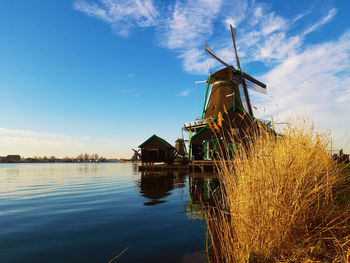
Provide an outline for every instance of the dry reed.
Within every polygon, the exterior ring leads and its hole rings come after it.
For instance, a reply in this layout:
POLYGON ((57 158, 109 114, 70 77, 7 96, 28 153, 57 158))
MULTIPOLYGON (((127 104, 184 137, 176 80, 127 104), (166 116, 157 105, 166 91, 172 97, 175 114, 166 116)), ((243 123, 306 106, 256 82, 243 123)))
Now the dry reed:
POLYGON ((345 183, 345 177, 338 165, 332 159, 327 149, 329 141, 326 135, 317 134, 311 125, 305 124, 287 127, 281 135, 277 135, 267 129, 260 127, 250 133, 241 144, 241 148, 230 162, 221 161, 218 170, 222 196, 218 199, 214 207, 204 207, 208 229, 208 234, 211 241, 208 245, 209 261, 214 262, 349 262, 350 252, 350 227, 349 223, 350 207, 347 202, 338 202, 350 188, 345 183))

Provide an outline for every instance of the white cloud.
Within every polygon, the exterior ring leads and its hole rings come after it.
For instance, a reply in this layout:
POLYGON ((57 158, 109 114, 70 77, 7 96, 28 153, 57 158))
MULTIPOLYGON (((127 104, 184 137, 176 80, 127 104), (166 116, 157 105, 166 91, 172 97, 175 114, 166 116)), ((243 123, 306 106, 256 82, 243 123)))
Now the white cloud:
POLYGON ((75 9, 80 11, 90 16, 95 17, 111 25, 115 33, 126 38, 134 27, 147 27, 157 25, 157 18, 159 14, 154 4, 153 0, 137 0, 133 1, 125 0, 104 0, 90 1, 78 0, 80 1, 75 1, 73 5, 75 9))
POLYGON ((255 56, 252 60, 256 60, 268 62, 273 61, 281 61, 287 57, 295 52, 301 45, 301 40, 299 36, 289 37, 291 38, 286 38, 285 32, 280 32, 267 37, 260 47, 256 47, 256 51, 255 56))
POLYGON ((205 56, 204 52, 197 48, 193 48, 185 51, 178 57, 183 58, 183 66, 185 71, 193 73, 197 72, 198 73, 204 73, 204 71, 207 75, 209 73, 210 65, 210 59, 206 56, 205 56))
MULTIPOLYGON (((300 13, 291 18, 286 18, 271 10, 271 5, 266 5, 255 1, 243 0, 224 1, 220 0, 177 0, 174 5, 168 4, 168 9, 164 12, 146 12, 144 16, 149 18, 147 26, 155 25, 159 44, 164 47, 178 52, 178 58, 182 59, 184 70, 189 73, 204 75, 220 64, 203 52, 204 41, 207 41, 216 54, 229 63, 234 63, 234 59, 231 36, 229 32, 229 24, 233 24, 237 29, 237 41, 238 51, 243 69, 251 62, 263 62, 270 70, 260 78, 267 83, 269 93, 273 95, 273 99, 267 101, 267 97, 253 96, 253 104, 263 103, 258 113, 260 117, 279 113, 279 117, 286 116, 290 109, 299 112, 306 112, 324 127, 335 129, 337 134, 345 134, 345 130, 350 130, 350 124, 348 120, 350 96, 349 63, 350 45, 349 30, 339 39, 320 44, 309 44, 306 39, 310 33, 331 22, 338 12, 335 8, 331 8, 326 15, 312 24, 305 26, 301 22, 304 17, 311 14, 316 15, 319 10, 308 10, 300 13)), ((101 0, 99 5, 93 4, 76 8, 91 16, 95 16, 112 25, 112 29, 125 23, 131 27, 135 25, 135 18, 141 13, 135 8, 125 16, 117 14, 118 19, 111 18, 112 6, 118 5, 119 1, 114 0, 105 1, 101 0)), ((153 6, 148 10, 156 10, 157 2, 148 1, 153 6)), ((183 96, 189 94, 184 90, 183 96)))
POLYGON ((302 34, 304 36, 316 30, 327 23, 336 15, 337 11, 335 8, 333 8, 329 10, 328 14, 315 24, 306 29, 302 34))
POLYGON ((226 35, 217 34, 225 29, 229 30, 229 24, 232 24, 238 28, 238 51, 241 58, 246 62, 257 60, 279 61, 286 57, 289 52, 300 46, 303 43, 299 37, 287 37, 287 32, 291 25, 306 14, 302 14, 292 20, 281 17, 274 12, 270 12, 268 7, 262 4, 250 3, 254 6, 249 6, 249 1, 233 1, 229 3, 218 1, 211 2, 216 8, 208 8, 211 10, 210 15, 206 13, 208 9, 202 10, 199 6, 198 1, 192 1, 181 4, 181 9, 177 3, 171 18, 167 20, 169 25, 164 31, 160 30, 162 44, 168 48, 178 50, 180 54, 179 57, 183 59, 183 64, 185 71, 195 74, 207 74, 211 68, 219 66, 218 62, 211 58, 203 52, 203 44, 207 40, 216 53, 228 63, 232 63, 234 59, 231 36, 228 30, 226 35), (222 21, 224 28, 220 28, 218 21, 222 21), (196 11, 193 10, 195 5, 196 11))
POLYGON ((198 46, 198 42, 202 44, 208 35, 211 35, 213 30, 213 21, 219 13, 222 0, 189 0, 185 2, 177 2, 165 24, 163 27, 161 39, 163 45, 170 49, 183 48, 190 48, 198 46))
POLYGON ((68 137, 63 135, 50 133, 42 132, 38 132, 25 130, 13 129, 0 128, 0 135, 1 137, 5 136, 24 137, 28 137, 42 139, 60 140, 64 140, 68 138, 68 137))
POLYGON ((121 89, 120 91, 123 93, 128 93, 129 94, 138 92, 136 91, 138 90, 134 88, 131 88, 127 89, 121 89))
POLYGON ((305 17, 306 15, 310 14, 310 10, 309 10, 305 12, 297 15, 291 22, 291 24, 293 24, 305 17))
POLYGON ((246 18, 246 15, 249 9, 249 3, 247 0, 243 0, 239 2, 237 1, 224 1, 222 9, 226 11, 221 12, 222 16, 223 17, 222 22, 227 30, 231 29, 230 28, 230 24, 235 27, 238 27, 242 21, 246 18))
POLYGON ((24 130, 12 129, 0 128, 0 150, 2 155, 13 154, 20 154, 26 156, 40 155, 45 156, 58 154, 63 156, 68 149, 79 149, 83 148, 86 138, 71 138, 67 136, 58 134, 43 132, 39 132, 24 130))
POLYGON ((291 113, 300 115, 306 113, 322 129, 332 128, 333 132, 342 139, 342 145, 347 144, 348 151, 350 151, 350 146, 346 138, 350 138, 347 132, 350 128, 349 118, 350 114, 350 107, 348 107, 350 100, 350 44, 350 29, 337 40, 317 45, 311 46, 303 51, 289 56, 282 63, 275 67, 266 74, 261 77, 268 84, 269 94, 273 95, 273 100, 262 99, 263 107, 257 112, 259 117, 276 116, 281 120, 285 120, 291 113))
POLYGON ((247 0, 238 1, 208 0, 178 0, 173 4, 161 4, 152 0, 137 1, 123 0, 74 0, 74 8, 86 14, 97 18, 111 25, 112 29, 120 36, 128 36, 135 27, 143 27, 156 26, 157 40, 161 46, 178 51, 179 56, 183 61, 184 71, 195 74, 207 74, 212 67, 219 64, 203 52, 204 41, 208 41, 211 46, 217 54, 225 53, 228 62, 233 62, 232 44, 229 31, 224 36, 220 33, 231 24, 238 28, 238 50, 243 64, 252 61, 261 61, 265 63, 274 63, 282 61, 303 46, 305 36, 331 21, 338 11, 334 8, 330 9, 327 15, 318 21, 294 35, 290 35, 289 31, 295 23, 312 11, 307 11, 299 14, 292 18, 285 18, 272 11, 269 5, 247 0))
POLYGON ((74 137, 58 134, 14 129, 0 128, 0 156, 5 156, 9 154, 19 154, 24 157, 43 156, 51 156, 53 155, 59 157, 69 156, 74 157, 81 153, 97 153, 100 155, 107 157, 129 157, 126 153, 132 155, 131 148, 133 146, 133 142, 124 140, 118 140, 111 138, 97 139, 93 139, 85 137, 74 137))
POLYGON ((179 96, 186 97, 190 95, 192 91, 191 89, 187 89, 185 90, 182 92, 181 92, 179 96))
MULTIPOLYGON (((335 8, 330 9, 327 15, 304 30, 301 33, 293 35, 289 33, 295 23, 310 13, 309 11, 302 13, 291 19, 283 17, 270 10, 267 6, 255 3, 256 7, 257 8, 247 9, 245 13, 245 17, 240 16, 238 26, 238 35, 237 40, 239 54, 243 62, 242 64, 254 61, 259 61, 270 64, 273 63, 280 63, 289 56, 299 52, 305 43, 305 39, 306 35, 318 29, 324 25, 332 21, 332 18, 336 15, 337 11, 335 8)), ((220 38, 221 44, 216 44, 219 40, 217 40, 213 45, 217 54, 230 45, 230 34, 227 34, 226 41, 224 36, 220 38)), ((231 22, 232 20, 225 19, 225 23, 231 22)))
POLYGON ((191 73, 198 74, 209 73, 210 65, 208 62, 209 58, 204 54, 203 49, 204 42, 214 33, 214 22, 220 14, 223 2, 222 0, 188 0, 183 2, 177 1, 164 23, 158 30, 158 38, 162 46, 171 49, 175 49, 180 53, 179 58, 183 59, 183 66, 186 71, 191 73))
POLYGON ((262 34, 265 35, 269 35, 277 31, 281 31, 286 29, 287 27, 287 20, 274 14, 276 13, 272 12, 262 19, 262 34))

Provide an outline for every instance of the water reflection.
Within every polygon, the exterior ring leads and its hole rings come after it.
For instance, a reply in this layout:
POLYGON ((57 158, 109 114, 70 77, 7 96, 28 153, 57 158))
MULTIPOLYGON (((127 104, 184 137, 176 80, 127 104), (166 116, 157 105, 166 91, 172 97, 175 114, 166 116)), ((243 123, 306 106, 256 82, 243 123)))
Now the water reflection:
MULTIPOLYGON (((215 212, 216 203, 220 198, 220 185, 216 174, 184 174, 173 172, 160 172, 156 173, 148 172, 142 172, 139 181, 137 181, 141 196, 145 197, 148 201, 142 204, 148 206, 154 206, 168 202, 168 200, 173 199, 168 197, 177 192, 174 189, 184 189, 183 192, 188 192, 188 199, 184 202, 183 207, 186 217, 192 220, 202 220, 204 217, 203 210, 203 206, 211 208, 206 212, 215 212)), ((180 262, 208 262, 205 253, 201 252, 199 253, 193 253, 186 255, 180 262)), ((207 229, 211 229, 212 233, 211 237, 214 241, 217 240, 217 234, 213 228, 209 225, 205 225, 207 229)))
POLYGON ((184 173, 174 172, 160 172, 156 173, 148 172, 142 172, 140 178, 136 183, 139 188, 141 195, 149 200, 142 205, 149 206, 153 206, 168 202, 167 199, 172 193, 174 189, 185 188, 186 186, 186 180, 188 177, 188 189, 184 191, 188 191, 189 200, 185 205, 185 212, 188 217, 192 219, 203 219, 202 210, 202 204, 214 206, 215 202, 214 198, 220 193, 218 192, 219 186, 219 181, 215 175, 211 174, 194 174, 188 175, 184 173))
POLYGON ((214 198, 219 195, 219 180, 215 175, 211 174, 192 174, 189 178, 189 185, 188 183, 189 191, 189 201, 186 205, 186 212, 187 216, 193 219, 203 219, 202 209, 202 205, 214 206, 215 202, 214 198))
POLYGON ((15 175, 19 175, 20 171, 20 169, 16 168, 12 168, 14 169, 6 169, 6 173, 9 175, 14 176, 15 175))
POLYGON ((219 181, 217 177, 213 174, 192 174, 189 179, 189 187, 190 195, 192 200, 198 202, 198 201, 202 201, 205 203, 211 203, 214 201, 213 198, 218 192, 219 186, 219 181))
POLYGON ((192 220, 185 214, 185 208, 190 199, 187 174, 175 173, 148 175, 138 173, 136 165, 111 163, 103 164, 12 164, 0 165, 0 224, 5 227, 0 228, 0 262, 45 262, 49 258, 51 262, 107 262, 129 244, 131 248, 117 261, 124 262, 155 262, 182 263, 197 262, 195 258, 201 258, 205 261, 205 256, 200 252, 205 250, 205 222, 192 220))
POLYGON ((164 203, 168 201, 164 199, 172 194, 171 191, 175 189, 184 188, 186 180, 186 174, 179 173, 173 172, 166 172, 156 173, 142 172, 139 182, 137 183, 140 189, 140 195, 148 199, 149 201, 144 203, 145 206, 152 206, 164 203))

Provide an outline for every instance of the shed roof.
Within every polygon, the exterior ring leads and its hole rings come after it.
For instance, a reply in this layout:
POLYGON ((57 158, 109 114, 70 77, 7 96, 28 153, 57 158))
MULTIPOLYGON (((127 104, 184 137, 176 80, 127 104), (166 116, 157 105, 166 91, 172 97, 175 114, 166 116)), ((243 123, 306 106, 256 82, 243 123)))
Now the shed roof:
POLYGON ((142 148, 149 142, 153 139, 155 139, 159 141, 165 145, 166 147, 170 148, 174 148, 173 146, 163 139, 158 136, 154 134, 155 135, 153 135, 140 145, 137 147, 142 148))

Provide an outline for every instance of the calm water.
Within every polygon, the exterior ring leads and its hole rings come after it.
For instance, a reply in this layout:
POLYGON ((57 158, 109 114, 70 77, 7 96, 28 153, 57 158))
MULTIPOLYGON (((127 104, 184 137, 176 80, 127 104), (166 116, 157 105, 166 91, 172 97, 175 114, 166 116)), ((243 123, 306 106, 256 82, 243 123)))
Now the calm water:
POLYGON ((194 201, 191 192, 193 180, 186 175, 175 173, 170 173, 166 175, 142 176, 133 164, 0 164, 0 262, 107 262, 129 245, 128 250, 114 262, 202 262, 200 253, 205 252, 205 223, 200 219, 199 204, 194 201))

